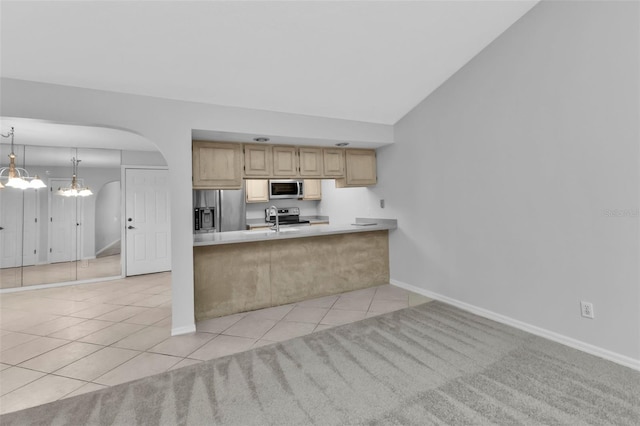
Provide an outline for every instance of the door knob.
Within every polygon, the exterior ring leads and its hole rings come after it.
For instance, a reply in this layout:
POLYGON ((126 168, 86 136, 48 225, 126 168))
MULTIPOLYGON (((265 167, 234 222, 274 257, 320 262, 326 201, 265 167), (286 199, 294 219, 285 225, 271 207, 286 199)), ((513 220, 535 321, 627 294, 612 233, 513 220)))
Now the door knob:
POLYGON ((127 227, 127 229, 135 229, 135 227, 130 225, 130 226, 127 227))

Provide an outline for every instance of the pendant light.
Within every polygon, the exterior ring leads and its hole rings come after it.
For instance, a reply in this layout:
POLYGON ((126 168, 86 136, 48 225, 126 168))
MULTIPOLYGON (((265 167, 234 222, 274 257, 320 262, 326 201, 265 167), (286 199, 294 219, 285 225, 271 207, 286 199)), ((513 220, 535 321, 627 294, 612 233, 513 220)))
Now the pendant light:
POLYGON ((29 175, 28 171, 15 165, 16 156, 14 152, 14 127, 12 127, 8 134, 0 134, 2 137, 11 138, 11 150, 8 156, 10 160, 9 167, 0 168, 0 189, 7 187, 22 189, 32 189, 45 188, 46 186, 42 180, 36 175, 32 179, 29 175), (7 183, 3 184, 1 180, 5 178, 7 179, 7 183), (7 172, 6 178, 2 175, 7 172))
POLYGON ((85 187, 78 185, 77 172, 78 164, 82 161, 72 157, 71 161, 73 165, 73 169, 72 180, 70 186, 58 189, 58 193, 63 196, 68 197, 77 197, 79 196, 84 197, 89 196, 93 194, 89 187, 85 187))

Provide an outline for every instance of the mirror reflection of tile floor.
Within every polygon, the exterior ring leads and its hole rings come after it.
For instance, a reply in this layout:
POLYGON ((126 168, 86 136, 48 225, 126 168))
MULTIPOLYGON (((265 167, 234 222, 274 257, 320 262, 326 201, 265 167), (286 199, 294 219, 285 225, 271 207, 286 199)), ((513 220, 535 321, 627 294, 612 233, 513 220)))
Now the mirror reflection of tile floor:
POLYGON ((0 295, 0 414, 13 411, 84 393, 188 365, 300 336, 335 326, 426 302, 431 299, 388 285, 198 322, 196 333, 171 337, 171 273, 160 273, 104 282, 4 294, 0 295))
POLYGON ((81 261, 52 263, 52 264, 26 266, 22 268, 6 268, 0 269, 0 288, 10 288, 43 284, 64 282, 117 276, 121 276, 121 265, 120 254, 81 261))

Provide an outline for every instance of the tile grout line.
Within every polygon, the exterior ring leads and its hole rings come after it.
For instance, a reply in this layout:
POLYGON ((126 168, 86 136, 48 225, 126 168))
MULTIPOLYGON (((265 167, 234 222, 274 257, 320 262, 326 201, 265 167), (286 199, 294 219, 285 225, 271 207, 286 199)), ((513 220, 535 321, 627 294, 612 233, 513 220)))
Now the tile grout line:
MULTIPOLYGON (((275 321, 274 325, 262 334, 261 337, 257 338, 255 343, 259 340, 278 324, 282 319, 280 320, 275 321)), ((294 304, 293 306, 285 316, 294 309, 296 305, 294 304)), ((234 324, 234 325, 241 320, 247 317, 249 315, 245 316, 235 323, 234 324)), ((244 337, 242 336, 238 336, 226 335, 224 336, 237 337, 244 337)), ((233 326, 229 326, 225 331, 232 327, 233 326)), ((220 335, 224 335, 223 331, 220 335)), ((264 308, 267 309, 271 309, 269 308, 264 308)), ((265 318, 263 319, 267 319, 269 318, 265 318)))
MULTIPOLYGON (((91 383, 109 387, 115 386, 118 384, 112 385, 106 385, 102 383, 96 382, 94 381, 107 374, 119 367, 132 360, 139 357, 144 354, 148 352, 144 351, 143 351, 128 360, 127 360, 110 370, 105 372, 99 376, 93 379, 92 379, 91 383)), ((168 371, 168 369, 169 369, 183 360, 185 358, 182 358, 170 367, 163 371, 164 372, 168 371)), ((182 357, 178 357, 172 356, 175 358, 180 358, 182 357)), ((149 376, 144 376, 140 378, 148 377, 149 376)), ((133 380, 137 380, 139 379, 135 379, 133 380)), ((127 382, 122 382, 125 383, 127 382)))
MULTIPOLYGON (((51 335, 67 329, 84 323, 90 320, 94 320, 95 319, 85 319, 85 321, 66 327, 60 329, 48 334, 44 335, 35 334, 31 333, 28 333, 24 331, 15 331, 15 333, 26 334, 32 336, 42 337, 46 337, 54 339, 59 339, 63 340, 76 341, 81 338, 88 336, 89 334, 93 334, 93 332, 86 335, 82 336, 77 339, 70 340, 70 339, 59 337, 51 337, 51 335)), ((102 320, 95 320, 97 321, 110 322, 114 324, 117 322, 102 320)), ((39 324, 36 325, 45 324, 43 323, 39 324)), ((65 317, 65 315, 60 318, 65 317)), ((76 316, 72 318, 77 318, 76 316)), ((53 321, 58 320, 54 319, 53 321)))
POLYGON ((365 314, 365 319, 366 317, 366 316, 370 311, 371 306, 380 287, 378 286, 373 294, 373 295, 367 308, 367 310, 365 314))
MULTIPOLYGON (((329 307, 328 310, 319 322, 318 325, 321 325, 323 320, 324 320, 329 313, 333 307, 337 302, 340 298, 340 294, 329 307)), ((323 325, 327 325, 329 324, 325 324, 323 325)), ((316 327, 317 329, 317 326, 316 327)), ((315 329, 314 330, 315 332, 315 329)))
MULTIPOLYGON (((201 348, 205 345, 212 341, 216 337, 220 335, 220 334, 201 332, 202 333, 210 334, 214 334, 214 337, 208 340, 200 345, 183 358, 183 360, 188 358, 191 355, 201 348)), ((151 353, 155 353, 163 355, 173 356, 177 356, 175 355, 156 352, 149 352, 151 353)), ((175 336, 171 336, 168 340, 172 337, 177 337, 175 336)), ((156 345, 155 345, 153 346, 158 346, 156 345)), ((165 341, 161 342, 162 343, 165 341)), ((159 342, 158 345, 160 344, 159 342)))

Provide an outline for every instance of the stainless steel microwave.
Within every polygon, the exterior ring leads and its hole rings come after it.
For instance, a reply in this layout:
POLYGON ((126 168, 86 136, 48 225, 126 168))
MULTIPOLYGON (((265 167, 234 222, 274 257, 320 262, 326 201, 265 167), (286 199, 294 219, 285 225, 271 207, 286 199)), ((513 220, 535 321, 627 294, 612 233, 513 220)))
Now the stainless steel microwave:
POLYGON ((269 180, 269 199, 299 199, 303 198, 303 180, 287 179, 285 180, 269 180))

